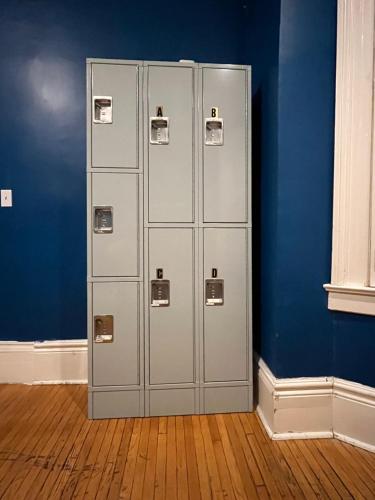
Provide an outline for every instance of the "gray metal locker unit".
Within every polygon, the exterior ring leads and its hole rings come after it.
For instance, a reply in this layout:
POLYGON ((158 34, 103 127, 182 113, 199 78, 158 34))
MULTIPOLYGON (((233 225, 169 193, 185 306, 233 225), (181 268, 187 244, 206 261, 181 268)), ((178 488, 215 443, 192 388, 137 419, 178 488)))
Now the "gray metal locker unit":
POLYGON ((88 407, 90 418, 113 418, 144 415, 143 258, 143 148, 139 147, 143 135, 138 123, 142 112, 142 99, 140 99, 143 65, 136 61, 98 60, 87 60, 87 226, 88 318, 89 384, 88 407))
POLYGON ((243 411, 252 410, 251 266, 250 163, 250 68, 244 66, 179 63, 88 60, 88 320, 89 342, 89 415, 93 418, 243 411))
POLYGON ((200 262, 200 412, 205 413, 252 410, 253 401, 252 390, 252 313, 251 276, 251 198, 250 175, 251 155, 250 142, 251 118, 250 68, 245 66, 201 64, 199 74, 199 100, 201 113, 199 119, 200 154, 199 158, 200 172, 199 248, 200 262))

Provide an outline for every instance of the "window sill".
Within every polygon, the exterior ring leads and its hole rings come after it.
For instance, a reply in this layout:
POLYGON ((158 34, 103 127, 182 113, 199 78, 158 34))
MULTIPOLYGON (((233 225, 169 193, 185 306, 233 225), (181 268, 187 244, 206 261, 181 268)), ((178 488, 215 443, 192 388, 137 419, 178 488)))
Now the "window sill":
POLYGON ((333 310, 369 315, 375 315, 375 288, 360 286, 348 286, 325 284, 324 287, 328 294, 328 309, 333 310))

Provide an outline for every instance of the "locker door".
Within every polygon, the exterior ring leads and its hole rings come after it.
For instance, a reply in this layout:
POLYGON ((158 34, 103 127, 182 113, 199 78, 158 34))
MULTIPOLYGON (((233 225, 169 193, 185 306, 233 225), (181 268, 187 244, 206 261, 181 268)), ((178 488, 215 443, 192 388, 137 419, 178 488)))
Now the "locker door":
MULTIPOLYGON (((187 383, 194 381, 194 270, 193 262, 194 242, 193 230, 189 228, 172 228, 164 229, 154 228, 149 230, 149 280, 156 279, 156 269, 163 269, 163 279, 170 281, 169 305, 164 307, 150 307, 149 326, 149 354, 150 384, 187 383)), ((151 283, 148 290, 151 296, 151 283)))
POLYGON ((93 206, 92 219, 92 250, 93 276, 137 276, 139 272, 138 192, 139 175, 133 174, 107 173, 92 173, 92 202, 93 206))
POLYGON ((92 64, 92 167, 122 168, 138 168, 138 122, 137 118, 138 110, 138 65, 104 64, 92 64))
POLYGON ((247 84, 246 71, 238 69, 225 69, 203 68, 202 73, 203 97, 202 125, 203 139, 203 222, 247 222, 247 159, 246 102, 247 84), (216 131, 209 128, 215 125, 215 121, 209 122, 213 114, 222 122, 222 144, 211 141, 211 134, 216 131))
POLYGON ((139 385, 139 284, 134 282, 123 282, 101 283, 95 282, 93 288, 93 386, 139 385), (111 324, 113 328, 113 335, 111 340, 111 324))
POLYGON ((148 70, 148 122, 145 126, 149 152, 148 165, 148 222, 193 222, 193 121, 194 117, 193 112, 194 101, 193 92, 193 69, 188 67, 174 67, 150 66, 148 70), (157 107, 162 107, 163 116, 168 118, 168 143, 162 144, 150 143, 152 130, 151 118, 157 116, 157 107))
MULTIPOLYGON (((216 269, 217 280, 223 280, 223 304, 209 305, 204 305, 204 382, 239 381, 247 380, 248 376, 247 369, 248 362, 247 303, 247 230, 242 228, 210 228, 204 230, 204 285, 206 289, 206 280, 212 278, 212 269, 216 269)), ((205 302, 206 304, 206 290, 204 290, 205 302)))

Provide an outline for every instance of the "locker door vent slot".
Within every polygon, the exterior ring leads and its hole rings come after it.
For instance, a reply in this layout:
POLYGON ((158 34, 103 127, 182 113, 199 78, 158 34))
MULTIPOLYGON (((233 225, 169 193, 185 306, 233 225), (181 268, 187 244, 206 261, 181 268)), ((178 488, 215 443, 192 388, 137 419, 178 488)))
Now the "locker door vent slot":
POLYGON ((94 339, 95 343, 112 343, 114 339, 113 320, 113 315, 100 315, 94 317, 94 339))
POLYGON ((206 293, 206 297, 205 304, 208 306, 219 306, 224 304, 224 280, 214 279, 207 279, 205 283, 206 283, 205 289, 206 293))
POLYGON ((151 307, 165 307, 170 305, 170 280, 151 280, 151 307))
POLYGON ((150 143, 153 144, 163 145, 164 144, 169 144, 169 117, 162 117, 150 117, 150 143))
POLYGON ((93 101, 93 122, 100 124, 110 124, 113 122, 112 117, 112 97, 108 96, 94 96, 93 101))
POLYGON ((223 145, 223 118, 205 118, 205 145, 223 145))

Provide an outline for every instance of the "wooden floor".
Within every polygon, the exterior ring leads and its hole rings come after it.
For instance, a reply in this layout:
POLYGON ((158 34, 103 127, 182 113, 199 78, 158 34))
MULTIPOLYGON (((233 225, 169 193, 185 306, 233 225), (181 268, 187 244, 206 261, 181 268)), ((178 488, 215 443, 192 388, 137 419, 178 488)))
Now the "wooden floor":
POLYGON ((239 414, 90 421, 86 419, 87 388, 83 386, 36 386, 0 385, 0 498, 15 500, 21 499, 96 498, 180 499, 289 498, 360 498, 375 499, 375 455, 334 440, 318 440, 271 442, 255 414, 239 414))

